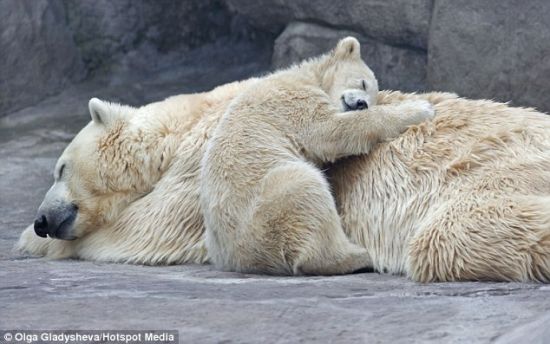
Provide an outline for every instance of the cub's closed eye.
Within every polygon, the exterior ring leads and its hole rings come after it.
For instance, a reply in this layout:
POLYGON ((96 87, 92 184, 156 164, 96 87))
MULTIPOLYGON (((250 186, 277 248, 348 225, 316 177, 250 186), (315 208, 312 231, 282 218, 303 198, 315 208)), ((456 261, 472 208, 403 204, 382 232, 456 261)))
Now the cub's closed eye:
POLYGON ((366 92, 367 88, 367 85, 365 80, 360 81, 362 82, 362 87, 366 92))

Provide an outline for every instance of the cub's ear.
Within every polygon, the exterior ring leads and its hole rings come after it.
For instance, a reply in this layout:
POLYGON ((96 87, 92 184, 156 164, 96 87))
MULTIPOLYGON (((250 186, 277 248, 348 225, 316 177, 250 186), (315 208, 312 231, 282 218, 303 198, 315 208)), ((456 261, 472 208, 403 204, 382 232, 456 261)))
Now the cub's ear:
POLYGON ((361 58, 360 51, 360 42, 355 38, 350 36, 340 40, 337 45, 334 49, 333 53, 334 57, 339 59, 354 58, 361 58))
POLYGON ((91 115, 92 121, 98 124, 107 126, 111 122, 110 117, 111 117, 110 104, 101 100, 97 98, 92 98, 89 102, 89 110, 91 115))

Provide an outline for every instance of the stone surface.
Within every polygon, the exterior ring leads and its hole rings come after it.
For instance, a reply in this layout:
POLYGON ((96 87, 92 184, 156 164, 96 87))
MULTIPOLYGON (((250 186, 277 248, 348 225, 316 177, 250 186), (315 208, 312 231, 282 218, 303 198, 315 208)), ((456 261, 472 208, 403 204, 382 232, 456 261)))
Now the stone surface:
POLYGON ((143 75, 132 69, 120 69, 109 78, 96 78, 66 90, 60 94, 0 119, 0 329, 177 329, 182 343, 332 342, 345 343, 383 342, 398 343, 485 343, 495 341, 514 343, 525 338, 534 343, 546 341, 550 302, 550 287, 546 285, 511 283, 444 283, 421 285, 402 277, 377 274, 361 274, 332 277, 272 277, 219 272, 208 266, 184 266, 150 267, 77 261, 52 261, 24 256, 10 251, 24 227, 31 222, 42 197, 52 181, 52 171, 56 159, 73 136, 89 119, 86 102, 93 96, 138 105, 161 99, 172 94, 206 90, 218 84, 260 73, 269 69, 271 55, 269 49, 228 40, 214 43, 192 51, 176 65, 166 65, 155 72, 143 75))
MULTIPOLYGON (((194 48, 217 41, 231 42, 251 38, 258 40, 265 37, 261 32, 253 32, 243 17, 231 14, 221 0, 164 1, 148 0, 109 0, 87 1, 59 0, 1 0, 0 5, 0 50, 2 54, 0 61, 0 116, 37 102, 47 96, 56 94, 79 81, 102 74, 117 73, 119 69, 128 69, 137 64, 147 72, 172 64, 177 59, 183 60, 194 48)), ((264 46, 270 51, 273 38, 267 34, 264 46)), ((242 58, 246 51, 238 52, 229 59, 242 58)))
POLYGON ((86 66, 92 70, 102 67, 107 67, 123 55, 144 45, 154 50, 158 53, 163 53, 179 48, 192 48, 210 42, 219 37, 230 34, 230 28, 231 18, 226 9, 219 0, 190 1, 122 0, 113 1, 109 0, 83 1, 63 0, 67 10, 68 26, 74 35, 75 41, 82 53, 86 66))
POLYGON ((432 0, 350 0, 343 2, 328 0, 227 0, 230 8, 248 18, 253 26, 279 34, 291 21, 300 21, 318 23, 337 28, 350 30, 387 43, 416 47, 423 49, 427 47, 429 27, 432 8, 432 0))
POLYGON ((433 89, 457 92, 462 95, 477 98, 492 98, 502 101, 511 101, 516 105, 534 106, 544 111, 550 111, 550 28, 549 24, 550 10, 550 2, 543 0, 536 0, 525 2, 506 0, 495 2, 469 0, 436 0, 435 4, 428 51, 428 82, 433 89))
POLYGON ((177 330, 182 343, 216 343, 223 342, 256 343, 336 342, 341 343, 487 343, 496 339, 506 341, 507 336, 515 336, 515 330, 530 323, 540 323, 549 306, 548 288, 534 285, 475 283, 418 285, 403 278, 376 274, 363 274, 334 277, 281 278, 218 272, 209 266, 149 267, 69 261, 46 261, 39 259, 3 260, 0 272, 1 328, 6 329, 144 329, 177 330))
POLYGON ((49 95, 55 94, 72 82, 80 80, 84 77, 85 71, 80 59, 79 53, 65 24, 65 13, 61 2, 57 0, 1 0, 0 6, 0 115, 38 101, 49 95))
POLYGON ((353 36, 359 39, 361 43, 362 56, 378 78, 380 89, 388 89, 410 91, 420 91, 426 89, 426 73, 427 57, 424 51, 391 46, 369 38, 352 31, 333 29, 319 25, 299 22, 292 22, 287 27, 275 41, 272 64, 274 68, 281 68, 311 57, 327 52, 334 47, 339 39, 348 36, 353 36))
POLYGON ((527 323, 512 330, 507 335, 503 336, 496 341, 497 344, 512 344, 519 343, 542 344, 546 344, 550 335, 550 329, 547 324, 550 324, 550 314, 547 313, 546 315, 542 316, 531 322, 527 323))

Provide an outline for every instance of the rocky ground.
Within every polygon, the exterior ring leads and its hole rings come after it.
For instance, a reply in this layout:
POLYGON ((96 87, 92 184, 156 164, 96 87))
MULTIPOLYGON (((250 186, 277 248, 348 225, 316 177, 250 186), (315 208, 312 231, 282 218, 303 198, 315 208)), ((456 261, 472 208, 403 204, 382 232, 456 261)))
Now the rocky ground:
POLYGON ((393 342, 458 342, 544 343, 550 337, 550 287, 545 285, 510 283, 446 283, 422 285, 400 277, 372 273, 333 277, 282 278, 217 272, 210 266, 147 267, 74 261, 50 261, 21 255, 11 250, 23 228, 33 220, 34 213, 52 180, 51 173, 56 159, 73 136, 88 120, 87 101, 92 96, 138 105, 178 93, 205 90, 218 84, 266 71, 270 65, 271 53, 251 52, 252 59, 227 60, 233 49, 244 50, 257 48, 218 42, 189 53, 188 62, 136 77, 131 68, 137 61, 128 61, 110 78, 97 78, 75 86, 34 106, 25 108, 0 119, 0 329, 150 329, 179 330, 181 342, 393 342), (192 63, 205 60, 213 63, 192 63))

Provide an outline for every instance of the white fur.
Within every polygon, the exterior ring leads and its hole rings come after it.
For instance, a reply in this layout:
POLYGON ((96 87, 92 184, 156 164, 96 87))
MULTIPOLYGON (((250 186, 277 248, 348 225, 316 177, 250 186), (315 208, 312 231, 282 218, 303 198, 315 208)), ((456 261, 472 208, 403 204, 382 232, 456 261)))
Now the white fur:
MULTIPOLYGON (((349 240, 367 249, 377 270, 405 274, 418 281, 479 280, 534 280, 548 282, 550 270, 550 117, 530 109, 517 108, 493 102, 461 99, 452 94, 432 93, 418 95, 395 92, 379 92, 379 105, 425 100, 436 106, 437 116, 433 122, 414 126, 396 140, 380 144, 366 156, 348 158, 326 167, 341 222, 349 240)), ((158 128, 168 127, 178 134, 176 141, 172 135, 164 136, 157 148, 148 152, 151 161, 161 162, 156 157, 165 154, 164 167, 153 176, 146 167, 140 172, 155 182, 147 182, 149 190, 139 190, 140 198, 124 200, 101 225, 80 227, 78 240, 71 241, 45 239, 35 236, 32 226, 23 231, 18 247, 28 252, 53 258, 71 257, 90 260, 148 264, 201 263, 207 260, 204 244, 204 229, 198 201, 199 163, 209 138, 231 100, 255 80, 223 86, 205 94, 179 96, 135 110, 124 121, 133 128, 131 132, 123 132, 123 138, 132 138, 139 128, 144 139, 157 137, 158 128)), ((109 134, 100 127, 87 125, 61 157, 78 165, 68 183, 70 189, 85 188, 87 173, 112 167, 85 162, 96 153, 97 144, 109 134), (81 149, 91 147, 89 153, 81 149), (78 155, 88 159, 79 161, 78 155)), ((96 197, 94 201, 101 205, 104 198, 96 197)), ((156 142, 151 139, 131 142, 156 142)), ((139 158, 140 149, 132 149, 139 158)))

